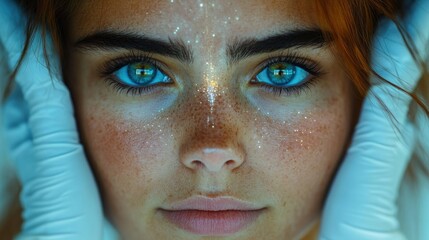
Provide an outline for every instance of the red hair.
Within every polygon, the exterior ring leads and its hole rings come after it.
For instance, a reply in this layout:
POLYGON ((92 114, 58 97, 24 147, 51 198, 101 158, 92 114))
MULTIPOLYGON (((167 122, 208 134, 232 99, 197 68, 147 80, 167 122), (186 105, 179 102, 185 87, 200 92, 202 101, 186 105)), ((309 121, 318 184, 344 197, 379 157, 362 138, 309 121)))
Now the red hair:
MULTIPOLYGON (((369 79, 370 75, 378 76, 378 74, 372 70, 370 65, 372 40, 379 20, 382 16, 388 18, 395 22, 400 31, 411 52, 413 48, 413 44, 406 32, 399 23, 398 19, 405 7, 401 1, 395 0, 386 1, 382 0, 350 0, 346 1, 326 0, 315 1, 318 20, 321 27, 330 31, 330 35, 324 37, 331 38, 333 45, 333 49, 342 64, 348 75, 361 95, 365 95, 370 86, 369 79)), ((407 92, 401 88, 379 77, 383 81, 409 94, 428 116, 429 110, 422 99, 418 97, 416 93, 407 92)), ((427 79, 428 72, 423 61, 419 63, 424 71, 423 77, 426 81, 420 81, 420 85, 427 85, 429 79, 427 79)), ((427 93, 423 93, 424 97, 428 98, 427 93)), ((422 86, 417 89, 426 89, 422 86)), ((418 60, 418 55, 414 57, 418 60)))
MULTIPOLYGON (((378 22, 381 17, 385 17, 395 20, 403 8, 398 0, 349 0, 345 1, 331 0, 319 0, 315 1, 318 20, 322 29, 328 30, 333 35, 325 36, 331 40, 333 49, 356 88, 363 98, 369 87, 369 76, 373 73, 369 62, 371 51, 372 41, 378 22)), ((40 27, 43 34, 50 32, 54 46, 62 60, 64 58, 62 42, 64 44, 66 37, 67 19, 78 5, 79 1, 73 0, 64 1, 46 0, 18 0, 20 4, 29 17, 27 29, 27 47, 36 28, 40 27)), ((13 233, 17 233, 20 229, 3 228, 0 224, 0 236, 13 237, 13 233)), ((429 114, 428 110, 420 99, 413 93, 409 93, 424 110, 429 114)), ((19 218, 19 208, 13 208, 14 213, 7 215, 16 220, 19 218)), ((421 84, 427 84, 427 81, 421 81, 421 84)), ((12 219, 6 219, 6 222, 12 222, 12 219)), ((17 70, 16 68, 11 78, 12 79, 17 70)), ((27 50, 25 47, 23 56, 27 50)))
POLYGON ((332 31, 333 48, 337 56, 341 59, 350 79, 351 79, 361 94, 365 93, 369 86, 368 80, 371 70, 369 63, 372 40, 379 17, 384 16, 393 19, 400 8, 396 1, 359 0, 338 1, 334 0, 325 0, 321 1, 316 1, 317 16, 321 27, 332 31))

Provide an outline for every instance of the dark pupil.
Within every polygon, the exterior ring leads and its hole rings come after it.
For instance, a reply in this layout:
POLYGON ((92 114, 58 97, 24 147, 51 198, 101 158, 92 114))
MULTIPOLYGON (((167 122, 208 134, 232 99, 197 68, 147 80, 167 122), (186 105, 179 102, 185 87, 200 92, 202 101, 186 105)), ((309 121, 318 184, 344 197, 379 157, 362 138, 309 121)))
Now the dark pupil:
POLYGON ((286 63, 277 63, 270 65, 268 68, 267 74, 270 80, 274 83, 279 85, 286 84, 291 81, 294 77, 296 73, 296 68, 294 65, 286 63))
POLYGON ((138 84, 145 84, 149 83, 153 80, 156 75, 157 71, 156 67, 151 64, 145 63, 133 63, 128 66, 128 74, 130 78, 134 82, 138 84))

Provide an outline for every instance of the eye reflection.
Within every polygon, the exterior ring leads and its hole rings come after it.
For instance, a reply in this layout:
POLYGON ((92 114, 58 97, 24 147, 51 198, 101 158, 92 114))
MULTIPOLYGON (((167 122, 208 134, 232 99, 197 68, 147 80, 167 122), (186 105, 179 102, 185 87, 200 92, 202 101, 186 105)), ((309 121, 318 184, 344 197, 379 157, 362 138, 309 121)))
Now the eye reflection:
MULTIPOLYGON (((154 89, 158 87, 165 87, 175 81, 161 69, 166 69, 166 66, 159 67, 160 63, 144 55, 142 56, 133 54, 133 55, 123 57, 109 61, 103 67, 101 73, 105 80, 119 92, 124 92, 136 96, 151 92, 154 89)), ((269 59, 260 72, 249 81, 251 85, 263 88, 269 92, 279 96, 286 92, 286 96, 299 95, 302 90, 309 88, 310 84, 315 82, 323 73, 318 63, 295 54, 291 56, 285 56, 269 59)), ((211 73, 204 77, 208 85, 207 90, 209 94, 209 99, 212 108, 218 89, 216 83, 219 81, 215 74, 211 73)), ((210 70, 214 72, 215 66, 210 66, 210 70)))
POLYGON ((307 71, 302 68, 290 63, 284 62, 277 62, 271 64, 264 68, 261 72, 256 75, 258 82, 270 85, 285 87, 291 87, 301 85, 306 82, 311 74, 307 71))
POLYGON ((137 87, 144 87, 149 85, 153 85, 158 83, 162 83, 169 82, 169 77, 157 68, 154 64, 142 62, 136 62, 125 65, 113 73, 120 82, 126 85, 137 87))

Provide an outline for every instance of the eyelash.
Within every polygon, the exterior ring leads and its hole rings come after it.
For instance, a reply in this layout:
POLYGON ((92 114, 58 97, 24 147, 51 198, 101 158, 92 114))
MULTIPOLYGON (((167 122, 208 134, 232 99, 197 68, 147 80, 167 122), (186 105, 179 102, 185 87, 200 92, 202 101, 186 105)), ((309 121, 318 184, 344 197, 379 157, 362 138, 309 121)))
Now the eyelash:
MULTIPOLYGON (((163 68, 160 63, 152 58, 150 54, 144 54, 132 52, 125 55, 106 62, 101 68, 100 73, 101 78, 104 78, 110 86, 120 94, 124 93, 128 95, 135 96, 142 95, 142 94, 151 92, 154 88, 158 87, 156 85, 152 85, 145 87, 135 87, 129 86, 120 82, 113 74, 115 72, 128 64, 135 62, 143 62, 151 64, 155 67, 161 69, 163 68)), ((172 78, 167 75, 170 79, 172 78)))
MULTIPOLYGON (((284 56, 271 57, 256 68, 258 73, 265 68, 272 64, 280 62, 284 62, 295 65, 310 73, 310 79, 306 80, 303 84, 297 86, 287 87, 281 87, 259 82, 256 81, 256 73, 252 78, 250 82, 253 85, 258 85, 270 93, 279 96, 283 94, 287 96, 298 95, 306 91, 311 89, 311 85, 316 83, 321 76, 325 74, 318 63, 301 56, 296 53, 295 53, 284 56)), ((163 64, 155 60, 149 54, 145 54, 132 52, 131 53, 115 59, 108 61, 100 69, 101 77, 105 79, 110 86, 120 94, 124 93, 128 95, 137 96, 150 92, 155 88, 161 84, 152 85, 144 87, 134 87, 124 84, 117 80, 113 73, 128 64, 135 62, 146 62, 163 71, 163 64)), ((167 77, 172 78, 166 73, 167 77)), ((166 83, 162 85, 167 85, 170 83, 166 83)))
POLYGON ((311 75, 310 78, 300 85, 289 87, 281 87, 259 82, 252 82, 256 80, 256 75, 253 76, 251 81, 252 84, 259 85, 269 92, 275 95, 279 96, 283 94, 286 96, 299 95, 304 92, 311 89, 311 85, 316 83, 321 76, 325 74, 322 70, 320 65, 314 61, 306 58, 296 53, 292 53, 285 56, 275 57, 276 56, 271 57, 266 61, 261 64, 258 68, 257 74, 258 73, 265 68, 274 63, 283 62, 295 65, 305 70, 311 75))

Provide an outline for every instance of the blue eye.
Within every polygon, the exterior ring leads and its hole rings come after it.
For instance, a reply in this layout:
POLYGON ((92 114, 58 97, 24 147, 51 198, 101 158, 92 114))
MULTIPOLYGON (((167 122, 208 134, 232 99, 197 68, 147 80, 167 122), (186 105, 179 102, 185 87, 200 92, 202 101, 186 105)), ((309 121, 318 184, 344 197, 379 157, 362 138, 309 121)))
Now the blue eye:
POLYGON ((266 67, 259 73, 256 76, 257 82, 269 85, 273 87, 285 89, 302 85, 307 82, 308 78, 312 75, 307 71, 302 68, 290 63, 286 62, 277 62, 270 64, 266 67))
POLYGON ((167 83, 171 82, 170 78, 160 70, 153 64, 146 62, 133 62, 122 67, 113 73, 113 74, 117 79, 119 81, 123 84, 133 87, 146 87, 160 83, 167 83))

